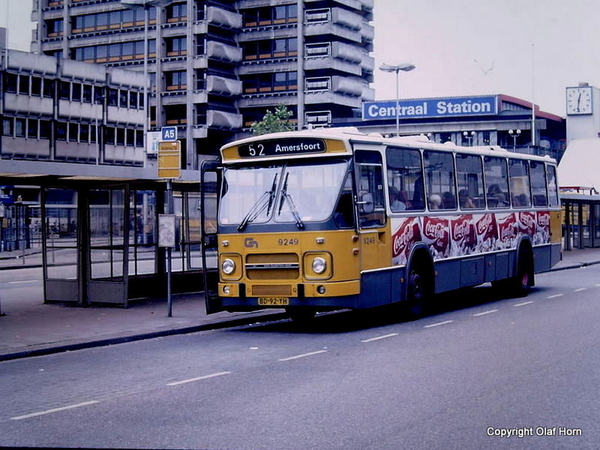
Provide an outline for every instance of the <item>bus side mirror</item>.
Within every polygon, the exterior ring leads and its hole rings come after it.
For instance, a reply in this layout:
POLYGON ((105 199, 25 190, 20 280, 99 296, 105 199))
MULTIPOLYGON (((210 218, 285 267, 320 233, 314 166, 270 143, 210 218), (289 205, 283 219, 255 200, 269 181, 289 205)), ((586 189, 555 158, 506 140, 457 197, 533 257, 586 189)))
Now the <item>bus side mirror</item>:
POLYGON ((363 193, 365 194, 361 194, 360 199, 357 203, 360 207, 360 212, 364 214, 370 214, 374 212, 374 206, 373 195, 370 193, 363 193))

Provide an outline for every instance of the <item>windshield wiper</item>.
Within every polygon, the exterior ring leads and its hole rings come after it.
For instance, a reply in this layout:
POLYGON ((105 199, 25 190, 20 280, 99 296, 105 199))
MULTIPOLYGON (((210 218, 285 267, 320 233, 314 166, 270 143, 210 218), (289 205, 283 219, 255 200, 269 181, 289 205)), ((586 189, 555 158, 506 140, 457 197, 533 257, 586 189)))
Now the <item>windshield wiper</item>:
POLYGON ((284 201, 287 201, 293 216, 296 221, 296 226, 300 229, 304 229, 304 224, 293 201, 291 196, 287 192, 287 188, 289 175, 289 171, 286 175, 285 180, 283 187, 281 191, 281 197, 280 204, 278 210, 278 214, 280 216, 284 201))
POLYGON ((245 216, 240 224, 237 229, 238 231, 242 231, 246 228, 247 224, 254 221, 266 208, 267 210, 267 216, 269 215, 274 201, 277 184, 277 180, 278 174, 276 173, 273 180, 272 185, 270 190, 263 193, 263 194, 256 202, 251 208, 245 216))

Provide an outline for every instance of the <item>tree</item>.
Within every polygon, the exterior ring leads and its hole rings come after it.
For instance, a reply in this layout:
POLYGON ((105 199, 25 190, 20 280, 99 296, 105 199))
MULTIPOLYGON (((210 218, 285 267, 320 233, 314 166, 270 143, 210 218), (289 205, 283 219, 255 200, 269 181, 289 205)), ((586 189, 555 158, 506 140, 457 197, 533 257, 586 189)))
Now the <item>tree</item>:
POLYGON ((291 131, 295 129, 295 125, 289 121, 293 114, 285 105, 280 105, 276 107, 274 114, 268 109, 261 122, 254 122, 251 126, 252 133, 255 135, 261 135, 278 132, 291 131))

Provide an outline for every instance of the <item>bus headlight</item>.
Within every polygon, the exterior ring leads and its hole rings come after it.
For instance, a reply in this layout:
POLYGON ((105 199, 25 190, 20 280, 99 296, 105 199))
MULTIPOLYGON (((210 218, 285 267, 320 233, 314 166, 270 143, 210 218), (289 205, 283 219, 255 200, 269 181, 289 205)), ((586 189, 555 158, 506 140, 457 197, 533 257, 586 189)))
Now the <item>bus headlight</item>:
POLYGON ((236 266, 235 267, 235 262, 231 259, 227 258, 222 261, 222 267, 221 267, 224 274, 228 275, 232 274, 235 270, 236 266))
POLYGON ((312 268, 315 274, 323 274, 327 268, 327 265, 325 259, 321 257, 315 257, 312 263, 312 268))

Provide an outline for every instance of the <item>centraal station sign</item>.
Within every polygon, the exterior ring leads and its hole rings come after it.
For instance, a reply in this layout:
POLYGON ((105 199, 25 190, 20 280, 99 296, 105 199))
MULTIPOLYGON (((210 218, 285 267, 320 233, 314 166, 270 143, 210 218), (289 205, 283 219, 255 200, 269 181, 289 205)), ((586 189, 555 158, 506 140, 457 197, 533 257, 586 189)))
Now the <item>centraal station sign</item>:
POLYGON ((395 100, 389 101, 363 102, 362 116, 363 120, 383 120, 396 118, 397 114, 400 118, 430 118, 491 115, 496 115, 498 112, 498 101, 497 96, 481 96, 477 97, 454 97, 444 98, 422 99, 400 100, 398 111, 396 112, 397 105, 395 100))

